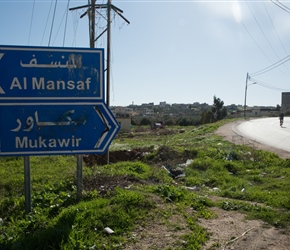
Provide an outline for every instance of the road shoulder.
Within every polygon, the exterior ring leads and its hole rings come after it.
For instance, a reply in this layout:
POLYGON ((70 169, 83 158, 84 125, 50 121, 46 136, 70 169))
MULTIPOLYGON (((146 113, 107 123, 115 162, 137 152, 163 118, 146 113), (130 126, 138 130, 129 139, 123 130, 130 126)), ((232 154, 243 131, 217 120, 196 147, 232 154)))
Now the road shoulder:
POLYGON ((290 152, 263 144, 260 143, 256 141, 250 139, 238 134, 236 127, 243 122, 245 121, 243 120, 236 120, 238 121, 230 122, 224 125, 217 129, 216 134, 222 136, 226 140, 238 145, 246 145, 259 150, 264 150, 275 153, 276 154, 280 157, 284 159, 290 158, 290 152))

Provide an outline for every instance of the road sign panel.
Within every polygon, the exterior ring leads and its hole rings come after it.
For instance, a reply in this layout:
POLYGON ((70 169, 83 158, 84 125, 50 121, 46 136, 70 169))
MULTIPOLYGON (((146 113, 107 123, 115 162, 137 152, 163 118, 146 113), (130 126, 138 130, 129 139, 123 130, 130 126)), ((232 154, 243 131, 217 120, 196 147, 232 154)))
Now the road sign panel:
POLYGON ((78 102, 91 101, 104 101, 104 49, 80 48, 56 48, 50 47, 0 46, 0 102, 16 101, 52 101, 56 102, 67 101, 74 101, 78 102))
POLYGON ((116 135, 120 127, 110 110, 105 103, 88 103, 84 104, 68 103, 48 103, 44 104, 38 103, 26 103, 18 104, 13 103, 0 105, 0 156, 19 155, 37 155, 60 154, 100 154, 106 152, 110 144, 116 135))

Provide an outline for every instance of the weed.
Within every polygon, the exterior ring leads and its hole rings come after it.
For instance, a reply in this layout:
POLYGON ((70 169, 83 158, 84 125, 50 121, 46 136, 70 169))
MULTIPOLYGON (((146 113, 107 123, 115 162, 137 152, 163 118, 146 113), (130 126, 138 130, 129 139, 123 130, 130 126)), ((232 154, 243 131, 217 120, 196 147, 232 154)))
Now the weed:
POLYGON ((113 142, 110 150, 118 149, 129 150, 140 149, 141 154, 135 159, 102 166, 95 164, 84 167, 84 182, 83 200, 76 204, 76 189, 75 184, 76 160, 74 156, 31 157, 32 203, 32 211, 28 214, 24 213, 23 166, 23 157, 0 157, 0 216, 1 220, 0 235, 0 249, 122 249, 130 241, 130 234, 136 226, 145 227, 155 216, 161 216, 162 222, 168 225, 171 218, 177 214, 184 217, 187 224, 170 223, 174 230, 179 231, 186 227, 190 231, 178 238, 168 249, 201 249, 209 236, 205 230, 197 224, 197 217, 209 218, 213 216, 208 207, 218 206, 226 210, 233 210, 243 212, 251 219, 259 219, 277 227, 288 227, 290 222, 290 200, 289 196, 290 182, 290 160, 284 160, 272 153, 251 148, 247 146, 233 145, 212 133, 227 120, 221 122, 194 127, 185 127, 180 134, 181 127, 173 127, 168 131, 158 133, 142 129, 133 132, 134 136, 120 135, 113 142), (165 163, 183 168, 185 177, 173 180, 161 166, 165 163), (223 201, 211 202, 206 195, 222 196, 223 201), (104 231, 104 227, 109 227, 115 232, 109 236, 104 231), (188 166, 180 166, 188 159, 192 160, 188 166), (192 187, 193 191, 189 191, 186 187, 192 187))

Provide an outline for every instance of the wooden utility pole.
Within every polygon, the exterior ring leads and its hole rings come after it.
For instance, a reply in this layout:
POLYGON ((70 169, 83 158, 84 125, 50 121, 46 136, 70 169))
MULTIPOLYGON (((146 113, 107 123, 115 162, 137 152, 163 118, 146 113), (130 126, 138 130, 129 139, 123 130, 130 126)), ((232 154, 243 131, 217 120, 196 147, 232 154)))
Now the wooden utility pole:
POLYGON ((90 35, 89 33, 90 39, 90 48, 94 48, 95 46, 95 4, 96 0, 92 0, 92 3, 91 0, 88 0, 88 5, 92 7, 90 8, 89 9, 88 15, 89 17, 89 25, 90 35))
POLYGON ((108 0, 107 4, 96 4, 96 0, 88 0, 88 5, 79 6, 79 7, 70 8, 69 10, 73 10, 85 8, 89 9, 86 11, 79 17, 83 18, 87 13, 89 18, 90 40, 90 47, 94 49, 94 44, 96 40, 100 37, 107 31, 107 57, 106 82, 107 80, 106 87, 106 103, 109 107, 110 103, 110 79, 111 47, 111 10, 115 11, 123 20, 129 24, 131 23, 122 15, 123 11, 112 4, 112 0, 108 0), (95 10, 97 9, 107 9, 107 29, 105 29, 95 40, 95 10))
POLYGON ((106 103, 109 107, 110 103, 110 75, 111 51, 111 0, 108 0, 107 7, 107 67, 106 78, 107 82, 106 87, 107 90, 106 95, 106 103))
MULTIPOLYGON (((110 72, 111 54, 111 0, 108 0, 107 7, 107 63, 106 82, 106 103, 109 108, 110 102, 110 72)), ((108 165, 110 163, 109 148, 106 153, 106 157, 107 163, 108 165)))
POLYGON ((246 105, 247 91, 248 83, 249 75, 247 72, 246 79, 245 91, 244 104, 244 119, 246 119, 246 105))
MULTIPOLYGON (((90 42, 90 47, 94 49, 95 41, 100 37, 106 32, 107 32, 107 49, 106 80, 106 103, 109 108, 110 104, 110 85, 111 63, 111 10, 113 10, 124 20, 129 24, 131 23, 122 15, 123 11, 112 4, 112 0, 108 0, 107 4, 96 4, 96 0, 88 0, 88 5, 87 5, 71 8, 68 10, 74 10, 84 8, 88 8, 88 10, 80 16, 81 18, 88 14, 89 20, 90 42), (107 27, 95 40, 95 13, 96 9, 107 9, 107 27)), ((106 155, 107 159, 107 163, 109 163, 109 150, 108 150, 106 155)))

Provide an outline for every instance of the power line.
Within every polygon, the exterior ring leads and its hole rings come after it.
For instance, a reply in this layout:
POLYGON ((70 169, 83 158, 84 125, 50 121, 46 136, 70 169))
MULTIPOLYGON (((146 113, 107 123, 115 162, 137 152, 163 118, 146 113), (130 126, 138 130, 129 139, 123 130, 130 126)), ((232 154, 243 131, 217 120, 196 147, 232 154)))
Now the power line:
MULTIPOLYGON (((274 63, 271 60, 263 50, 259 44, 254 38, 250 32, 247 28, 245 24, 244 24, 242 20, 240 22, 241 24, 244 28, 254 43, 255 43, 258 48, 262 53, 268 60, 270 63, 274 63)), ((249 7, 249 5, 248 8, 249 8, 253 16, 254 16, 250 8, 249 7)), ((247 0, 244 1, 247 3, 247 5, 248 5, 247 1, 247 0)))
POLYGON ((265 82, 255 79, 251 77, 250 76, 251 81, 254 81, 256 85, 257 84, 261 86, 272 90, 281 91, 289 91, 289 89, 285 89, 277 87, 265 82))
MULTIPOLYGON (((60 30, 62 26, 63 22, 65 18, 65 15, 67 19, 68 9, 68 4, 67 7, 65 10, 61 20, 59 26, 55 35, 55 37, 53 41, 53 45, 54 44, 56 40, 60 30)), ((64 31, 64 35, 65 37, 65 33, 64 31)))
POLYGON ((260 46, 251 34, 243 22, 242 21, 240 22, 244 28, 247 32, 248 34, 259 49, 268 60, 272 63, 271 59, 270 59, 262 49, 260 46))
POLYGON ((57 4, 57 0, 55 2, 55 6, 53 16, 51 28, 49 39, 48 46, 50 46, 50 42, 53 28, 54 20, 55 20, 55 16, 57 4))
POLYGON ((30 27, 28 41, 28 46, 30 43, 30 39, 32 26, 34 14, 35 2, 35 0, 34 0, 33 5, 31 18, 30 27))
POLYGON ((287 54, 288 54, 285 48, 285 47, 282 42, 280 38, 276 28, 270 15, 266 6, 264 2, 263 3, 263 4, 269 19, 274 29, 279 41, 280 41, 280 43, 286 55, 287 54))
POLYGON ((275 2, 272 0, 271 1, 271 2, 284 11, 290 14, 290 9, 285 5, 279 2, 278 0, 275 2))
POLYGON ((63 47, 65 44, 66 31, 67 27, 67 21, 68 17, 69 7, 70 0, 68 0, 67 7, 66 17, 65 26, 64 32, 63 43, 63 47))
POLYGON ((278 0, 276 0, 279 4, 289 11, 290 11, 290 8, 285 5, 278 0))
MULTIPOLYGON (((250 74, 252 76, 257 76, 265 73, 276 68, 290 60, 290 55, 288 55, 277 62, 273 63, 271 59, 268 57, 259 44, 254 38, 249 31, 243 22, 241 20, 241 23, 251 38, 260 50, 269 61, 271 64, 271 65, 265 68, 250 74)), ((271 48, 278 58, 280 58, 279 57, 271 44, 263 31, 256 18, 249 6, 248 3, 248 1, 246 1, 248 7, 258 26, 268 43, 271 48)), ((268 16, 274 28, 284 50, 287 53, 278 35, 274 25, 269 15, 268 10, 267 12, 268 16)), ((265 8, 267 7, 264 4, 265 8)), ((270 1, 274 2, 272 0, 270 1)))
POLYGON ((264 37, 272 50, 277 57, 278 59, 279 57, 272 45, 268 39, 265 33, 261 27, 258 21, 252 11, 250 7, 249 6, 248 2, 246 0, 246 3, 255 21, 264 37))
POLYGON ((45 33, 47 27, 50 14, 52 6, 53 0, 51 0, 50 6, 48 14, 46 21, 45 27, 43 33, 41 41, 41 45, 42 45, 45 33))
POLYGON ((276 68, 290 60, 290 55, 287 56, 273 64, 265 68, 255 72, 249 75, 253 76, 257 76, 263 74, 276 68))

